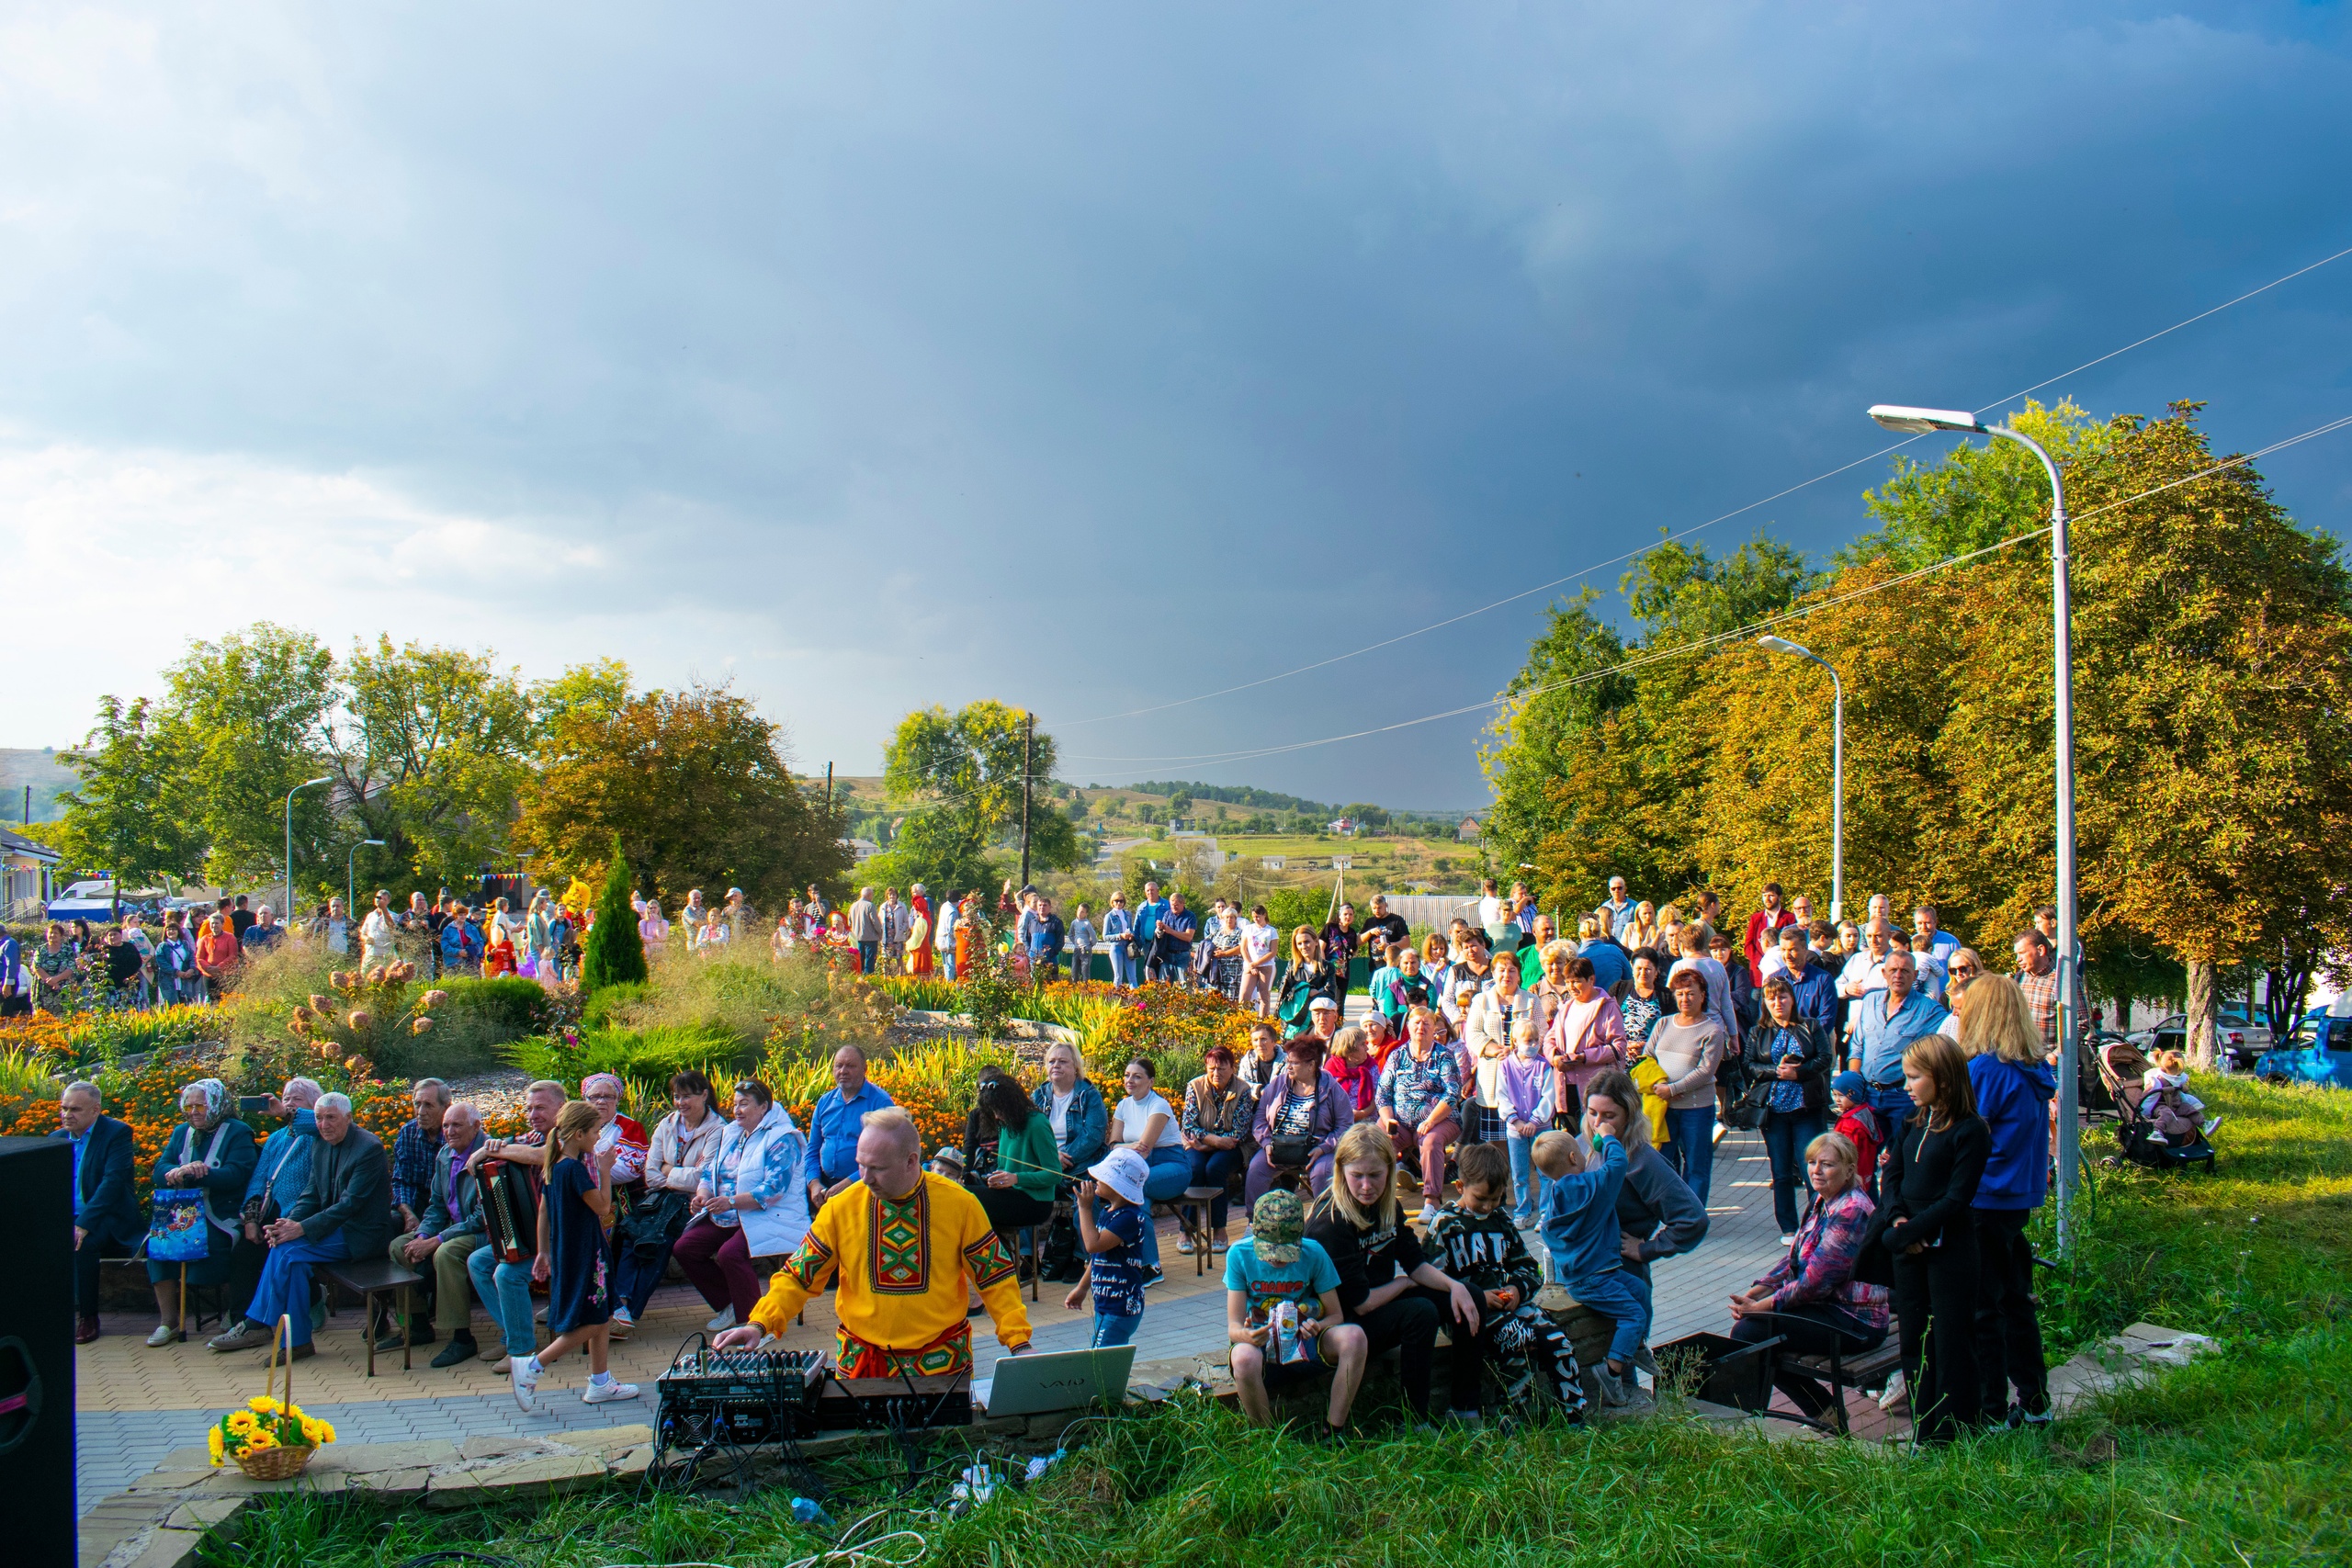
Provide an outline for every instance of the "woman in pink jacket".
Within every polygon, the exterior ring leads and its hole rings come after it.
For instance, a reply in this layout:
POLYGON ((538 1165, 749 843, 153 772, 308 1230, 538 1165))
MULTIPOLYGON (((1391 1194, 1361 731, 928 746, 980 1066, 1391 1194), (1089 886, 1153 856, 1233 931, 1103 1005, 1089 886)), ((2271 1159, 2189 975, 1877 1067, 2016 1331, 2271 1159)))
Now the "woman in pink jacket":
POLYGON ((1545 1036, 1545 1055, 1555 1071, 1555 1126, 1573 1131, 1580 1125, 1583 1094, 1589 1080, 1606 1068, 1627 1066, 1632 1057, 1618 1002, 1594 984, 1595 968, 1589 957, 1578 955, 1568 959, 1566 968, 1570 995, 1566 1003, 1555 1010, 1545 1036))

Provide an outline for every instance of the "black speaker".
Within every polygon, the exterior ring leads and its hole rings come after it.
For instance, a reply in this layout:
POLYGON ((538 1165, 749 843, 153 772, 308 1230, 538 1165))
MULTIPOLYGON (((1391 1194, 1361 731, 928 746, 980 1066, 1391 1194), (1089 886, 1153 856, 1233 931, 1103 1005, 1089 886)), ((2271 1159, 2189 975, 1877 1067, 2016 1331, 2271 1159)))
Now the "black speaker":
POLYGON ((72 1350, 72 1150, 63 1140, 6 1136, 0 1142, 0 1258, 7 1260, 8 1288, 0 1291, 0 1519, 6 1519, 8 1561, 28 1564, 71 1564, 76 1554, 74 1372, 72 1350))

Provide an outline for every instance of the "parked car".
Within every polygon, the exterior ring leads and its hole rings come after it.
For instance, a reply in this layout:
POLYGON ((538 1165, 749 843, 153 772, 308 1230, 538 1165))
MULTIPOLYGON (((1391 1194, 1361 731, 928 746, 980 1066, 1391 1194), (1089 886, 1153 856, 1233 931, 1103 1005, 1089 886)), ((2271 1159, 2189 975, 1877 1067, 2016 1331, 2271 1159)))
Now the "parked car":
POLYGON ((2255 1065, 2257 1077, 2282 1082, 2306 1082, 2352 1088, 2352 998, 2339 998, 2335 1005, 2347 1010, 2307 1013, 2288 1043, 2267 1051, 2255 1065))
MULTIPOLYGON (((2223 1066, 2242 1070, 2251 1069, 2273 1043, 2269 1027, 2250 1020, 2243 1011, 2224 1008, 2216 1014, 2217 1051, 2223 1066)), ((2133 1032, 2127 1037, 2152 1059, 2160 1050, 2187 1050, 2187 1023, 2185 1014, 2175 1013, 2150 1029, 2133 1032)))

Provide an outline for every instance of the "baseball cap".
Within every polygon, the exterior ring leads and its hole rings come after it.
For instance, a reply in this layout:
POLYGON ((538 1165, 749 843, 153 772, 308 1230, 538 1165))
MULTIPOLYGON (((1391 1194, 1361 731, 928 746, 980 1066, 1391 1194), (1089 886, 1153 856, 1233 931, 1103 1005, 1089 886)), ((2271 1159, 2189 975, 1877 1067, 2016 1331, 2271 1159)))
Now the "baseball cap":
POLYGON ((1148 1175, 1148 1166, 1144 1156, 1129 1146, 1112 1149, 1102 1160, 1089 1168, 1087 1174, 1133 1204, 1141 1205, 1145 1201, 1145 1184, 1148 1175))
POLYGON ((951 1165, 960 1170, 966 1168, 966 1162, 960 1148, 954 1145, 947 1145, 937 1151, 933 1157, 934 1162, 951 1165))
POLYGON ((1329 1010, 1335 1011, 1339 1010, 1338 1002, 1327 996, 1317 994, 1311 998, 1309 1004, 1309 1011, 1329 1010))
POLYGON ((1280 1264, 1295 1263, 1300 1258, 1304 1227, 1304 1206, 1296 1192, 1278 1188, 1262 1194, 1252 1211, 1252 1243, 1256 1256, 1263 1262, 1280 1264))
POLYGON ((1839 1073, 1833 1078, 1831 1087, 1834 1091, 1859 1101, 1868 1098, 1868 1084, 1861 1073, 1849 1069, 1839 1073))

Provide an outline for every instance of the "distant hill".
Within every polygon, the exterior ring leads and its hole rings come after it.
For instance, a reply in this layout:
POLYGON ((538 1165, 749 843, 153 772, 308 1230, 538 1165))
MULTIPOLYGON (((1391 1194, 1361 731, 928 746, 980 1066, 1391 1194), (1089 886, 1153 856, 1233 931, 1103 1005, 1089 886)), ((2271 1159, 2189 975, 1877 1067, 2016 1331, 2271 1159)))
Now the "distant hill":
POLYGON ((38 823, 62 815, 55 800, 59 794, 78 784, 78 775, 57 761, 54 750, 0 749, 0 822, 15 825, 25 819, 22 815, 26 786, 30 786, 31 813, 28 820, 38 823))

